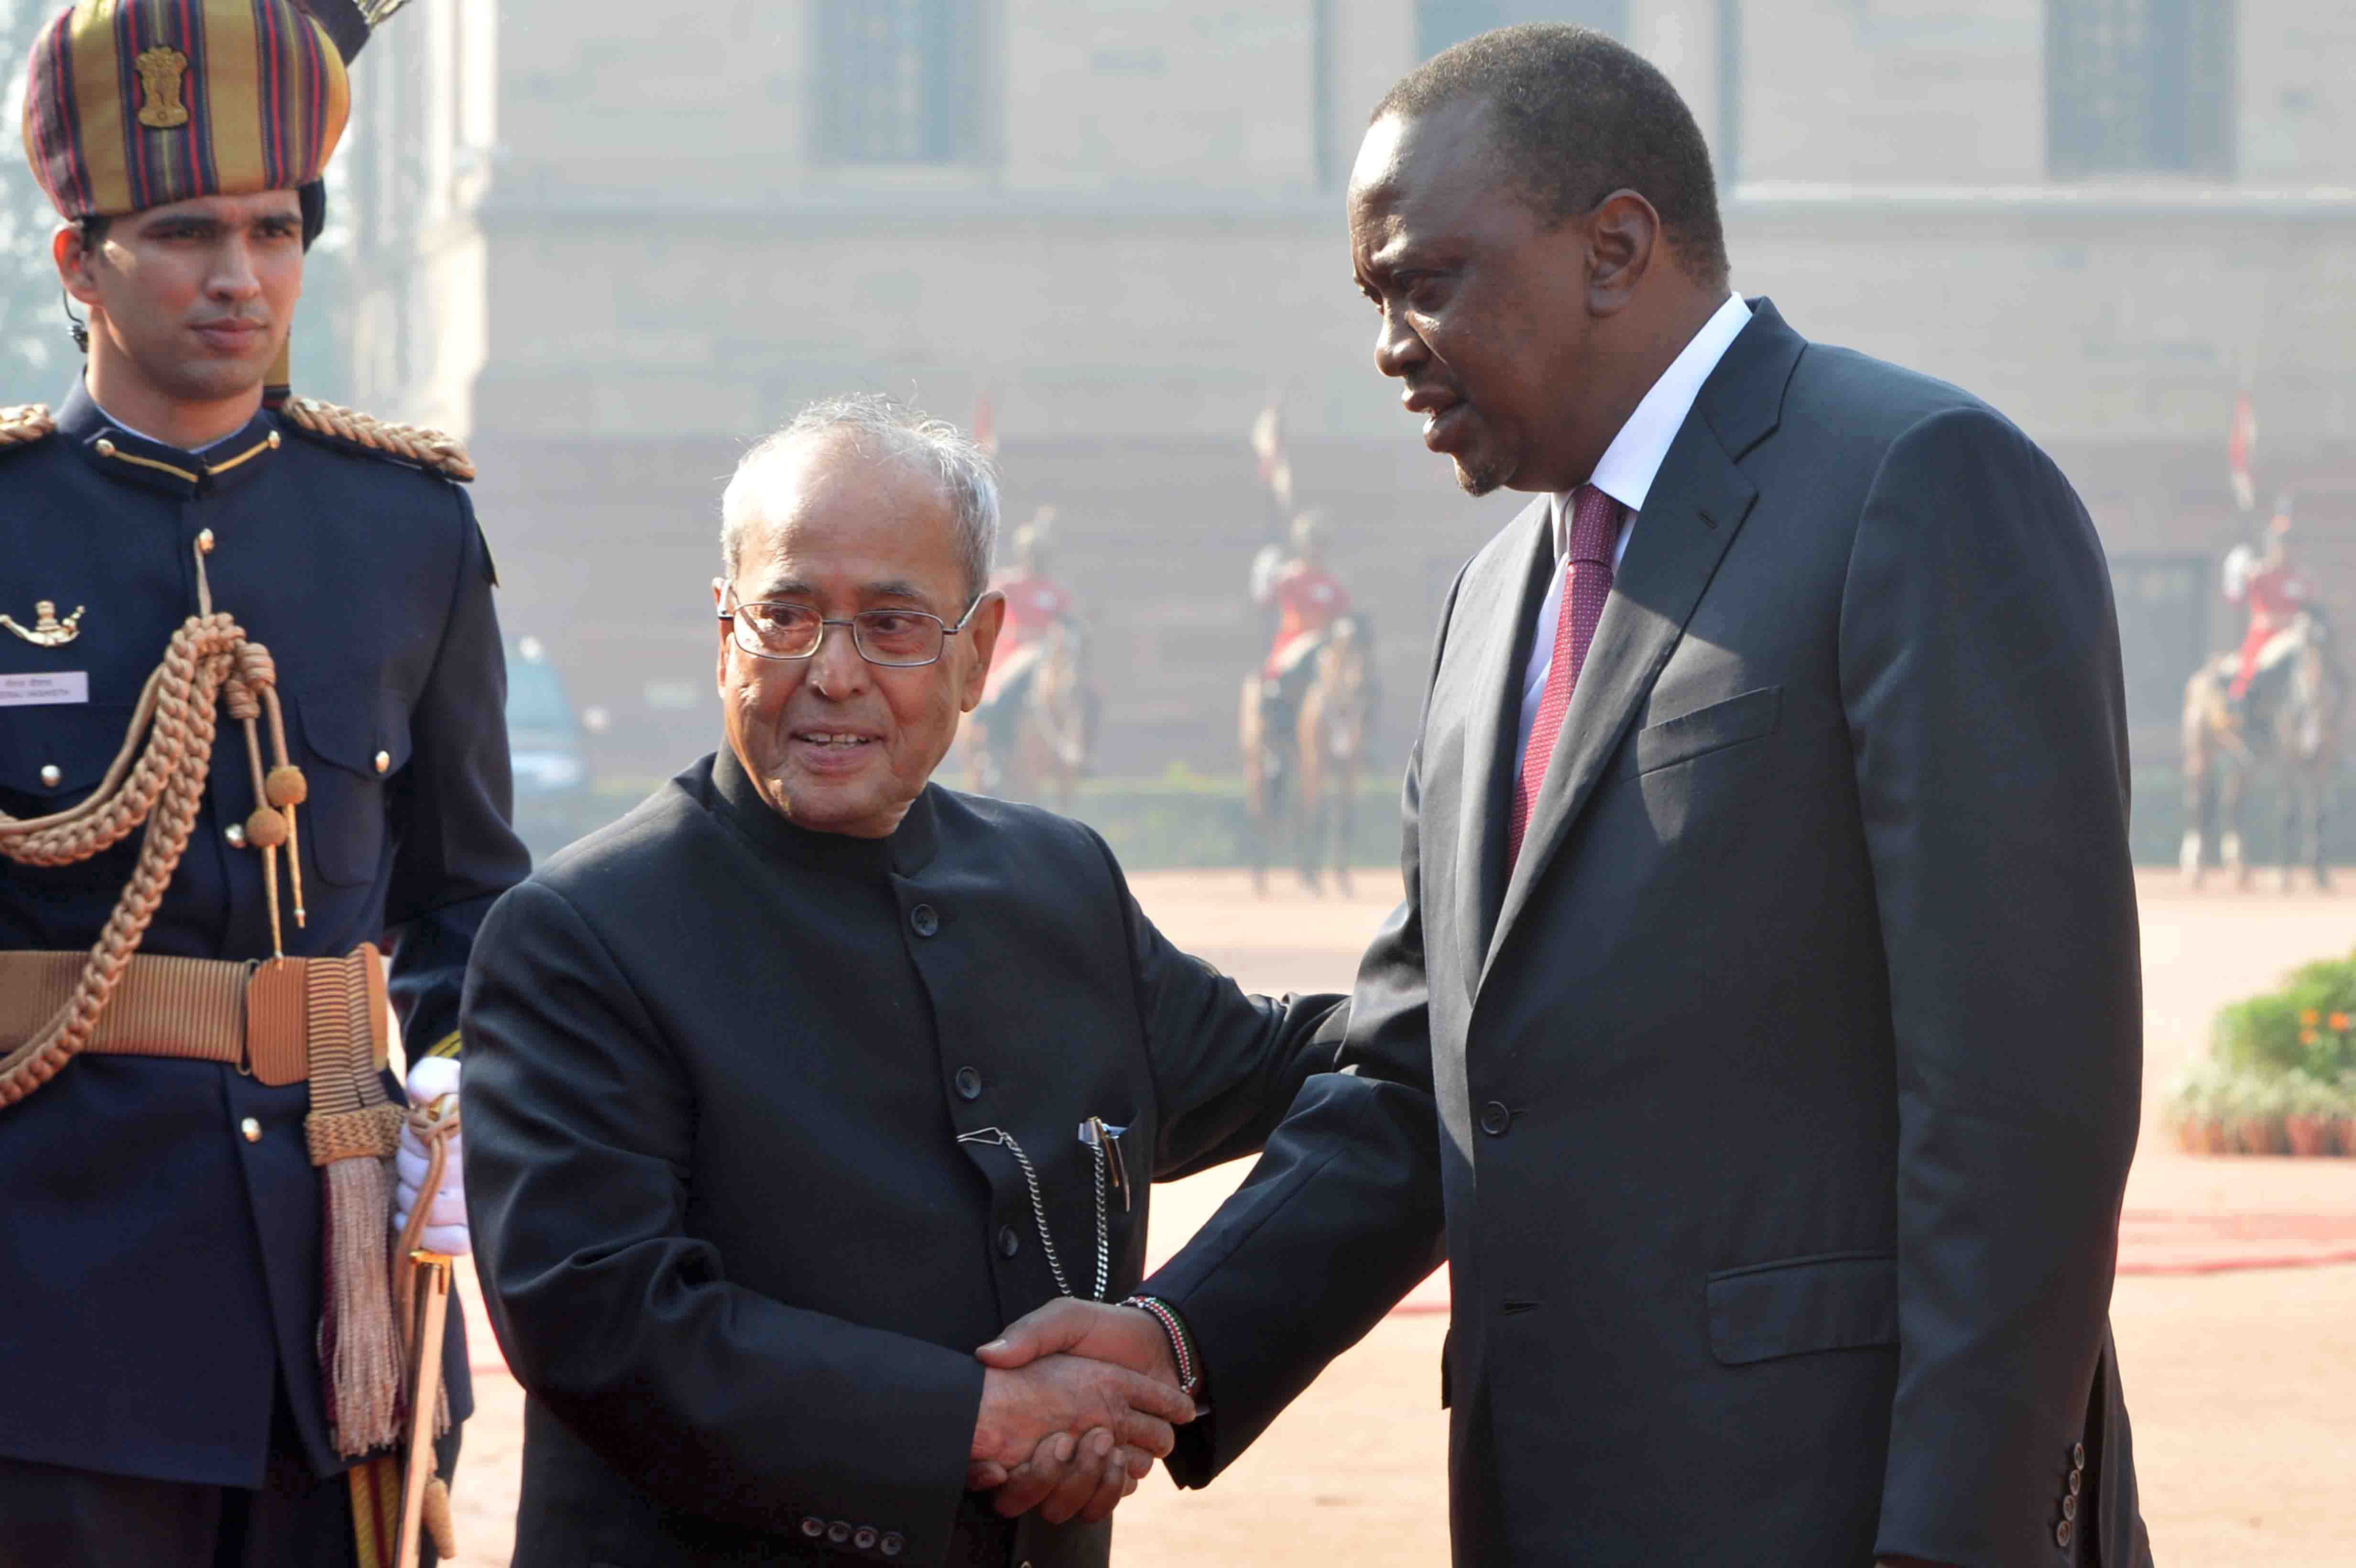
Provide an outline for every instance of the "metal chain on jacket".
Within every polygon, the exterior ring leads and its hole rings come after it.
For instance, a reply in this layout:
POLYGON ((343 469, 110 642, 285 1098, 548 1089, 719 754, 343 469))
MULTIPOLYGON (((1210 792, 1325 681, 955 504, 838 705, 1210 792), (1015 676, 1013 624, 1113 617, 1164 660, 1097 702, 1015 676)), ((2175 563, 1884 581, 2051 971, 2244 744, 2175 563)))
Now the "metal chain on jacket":
MULTIPOLYGON (((1012 1152, 1027 1187, 1036 1230, 1058 1293, 1066 1297, 1074 1296, 1048 1227, 1039 1178, 1034 1167, 1013 1135, 993 1126, 959 1136, 958 1143, 997 1144, 1012 1152)), ((1092 1145, 1097 1254, 1094 1290, 1088 1300, 1104 1301, 1109 1276, 1109 1247, 1107 1189, 1108 1153, 1102 1143, 1092 1145)))

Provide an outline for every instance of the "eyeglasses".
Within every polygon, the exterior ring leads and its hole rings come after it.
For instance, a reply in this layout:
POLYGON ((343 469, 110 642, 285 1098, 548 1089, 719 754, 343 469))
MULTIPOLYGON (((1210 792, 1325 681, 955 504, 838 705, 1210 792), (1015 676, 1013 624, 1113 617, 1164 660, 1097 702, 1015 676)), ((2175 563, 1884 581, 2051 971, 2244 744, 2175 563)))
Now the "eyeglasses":
POLYGON ((947 638, 962 631, 986 594, 978 596, 955 625, 922 611, 894 608, 865 611, 846 619, 828 619, 810 605, 785 603, 723 603, 717 618, 733 623, 733 640, 739 649, 755 657, 778 660, 805 659, 817 655, 828 626, 849 627, 855 650, 867 663, 886 667, 918 667, 937 663, 945 650, 947 638))

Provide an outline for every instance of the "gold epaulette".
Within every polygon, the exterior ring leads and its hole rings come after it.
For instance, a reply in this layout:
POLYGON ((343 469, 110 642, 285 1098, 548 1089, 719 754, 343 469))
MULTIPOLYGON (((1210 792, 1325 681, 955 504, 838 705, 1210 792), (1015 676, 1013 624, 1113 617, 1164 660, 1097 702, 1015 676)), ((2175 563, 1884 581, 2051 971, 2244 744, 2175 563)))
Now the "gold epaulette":
POLYGON ((455 438, 430 428, 380 420, 372 416, 317 400, 297 396, 288 400, 280 411, 294 428, 327 442, 410 463, 456 481, 472 481, 477 472, 464 446, 455 438))
POLYGON ((0 408, 0 451, 33 444, 54 433, 56 423, 47 404, 36 404, 0 408))

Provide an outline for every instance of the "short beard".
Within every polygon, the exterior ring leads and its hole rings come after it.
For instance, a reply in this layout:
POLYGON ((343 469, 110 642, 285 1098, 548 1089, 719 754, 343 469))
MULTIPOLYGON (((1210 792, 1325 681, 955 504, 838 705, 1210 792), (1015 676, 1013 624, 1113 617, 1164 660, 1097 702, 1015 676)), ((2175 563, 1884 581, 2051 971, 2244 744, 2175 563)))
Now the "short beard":
POLYGON ((1463 459, 1455 459, 1454 464, 1456 480, 1461 489, 1474 498, 1483 497, 1499 488, 1510 476, 1510 473, 1493 463, 1477 465, 1468 464, 1463 459))

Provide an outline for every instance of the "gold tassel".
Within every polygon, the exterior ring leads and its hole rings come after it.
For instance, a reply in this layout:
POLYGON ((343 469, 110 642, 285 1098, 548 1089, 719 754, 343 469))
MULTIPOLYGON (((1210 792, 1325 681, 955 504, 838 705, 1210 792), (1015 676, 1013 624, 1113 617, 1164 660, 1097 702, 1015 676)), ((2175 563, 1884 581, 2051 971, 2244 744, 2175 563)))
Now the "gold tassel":
POLYGON ((442 1561, 454 1560, 457 1554, 448 1486, 438 1474, 427 1482, 424 1496, 423 1522, 435 1556, 442 1561))
POLYGON ((332 1160, 325 1168, 326 1210, 323 1238, 327 1298, 321 1320, 321 1362, 327 1374, 328 1412, 338 1454, 352 1457, 396 1444, 401 1439, 399 1393, 404 1376, 392 1310, 390 1259, 392 1181, 388 1160, 362 1156, 332 1160))

